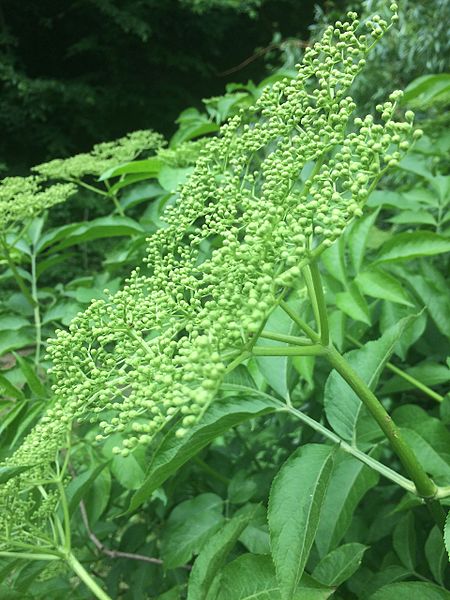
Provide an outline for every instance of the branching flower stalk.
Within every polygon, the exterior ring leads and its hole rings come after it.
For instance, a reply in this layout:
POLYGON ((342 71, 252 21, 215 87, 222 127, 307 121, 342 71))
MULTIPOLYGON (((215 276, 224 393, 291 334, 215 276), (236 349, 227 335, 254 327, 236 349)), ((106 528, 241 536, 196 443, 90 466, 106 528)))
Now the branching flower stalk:
MULTIPOLYGON (((64 504, 58 488, 49 484, 46 498, 35 494, 37 481, 54 479, 56 454, 64 446, 74 420, 99 424, 98 443, 112 434, 120 434, 122 441, 113 451, 125 457, 140 445, 148 445, 164 427, 176 423, 178 438, 183 438, 190 427, 199 422, 221 388, 225 375, 250 356, 279 351, 254 344, 263 335, 268 316, 281 303, 311 340, 280 349, 285 354, 323 354, 362 398, 391 442, 419 494, 426 499, 439 522, 440 516, 433 498, 439 491, 423 470, 410 448, 404 443, 383 407, 330 344, 325 305, 315 262, 355 217, 360 217, 368 195, 386 169, 395 166, 420 132, 413 130, 413 113, 409 110, 403 119, 397 117, 397 104, 402 92, 393 92, 387 102, 376 107, 380 117, 352 118, 355 104, 347 92, 365 63, 365 56, 396 19, 397 4, 391 4, 391 22, 377 16, 361 25, 355 13, 348 13, 348 20, 327 29, 321 41, 306 50, 296 78, 268 86, 253 106, 240 110, 201 151, 192 175, 180 191, 176 204, 167 208, 165 215, 166 226, 149 238, 145 269, 136 268, 122 290, 104 300, 96 300, 72 321, 68 331, 60 331, 48 345, 48 357, 52 362, 54 403, 13 455, 4 462, 6 466, 27 468, 0 488, 0 547, 9 552, 21 543, 33 544, 42 552, 50 552, 36 540, 36 530, 46 538, 58 505, 64 504), (319 328, 317 333, 283 301, 305 274, 319 328)), ((46 176, 57 177, 61 164, 55 165, 53 175, 47 169, 46 176)), ((73 561, 72 567, 83 578, 78 566, 73 561)))

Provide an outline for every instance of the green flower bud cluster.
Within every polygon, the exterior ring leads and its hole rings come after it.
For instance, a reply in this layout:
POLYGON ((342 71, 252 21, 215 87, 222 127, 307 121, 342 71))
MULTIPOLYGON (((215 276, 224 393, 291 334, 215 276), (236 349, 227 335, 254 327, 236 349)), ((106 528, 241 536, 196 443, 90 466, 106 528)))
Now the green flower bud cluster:
POLYGON ((65 201, 76 192, 76 187, 71 184, 58 184, 50 186, 45 186, 43 178, 35 176, 28 177, 6 177, 0 181, 0 230, 4 231, 18 223, 26 219, 33 218, 54 205, 65 201))
POLYGON ((399 92, 394 92, 386 103, 379 107, 380 118, 352 119, 354 104, 347 91, 362 68, 371 45, 389 25, 378 18, 369 23, 369 34, 361 33, 355 13, 349 13, 348 20, 326 30, 322 41, 307 49, 296 79, 278 82, 264 91, 254 106, 241 110, 205 146, 187 183, 179 191, 177 202, 165 210, 166 227, 156 232, 148 241, 147 274, 137 268, 121 291, 102 300, 96 300, 73 320, 68 331, 61 331, 48 343, 56 401, 9 462, 16 465, 53 458, 74 418, 99 424, 98 442, 114 432, 122 434, 123 444, 113 450, 126 457, 137 445, 146 444, 170 421, 178 419, 177 435, 181 437, 200 419, 218 391, 230 361, 249 348, 285 289, 295 284, 303 264, 335 241, 352 218, 360 216, 368 194, 385 170, 395 164, 414 136, 411 117, 399 122, 395 115, 399 92))
POLYGON ((101 143, 94 146, 91 152, 79 154, 65 159, 56 159, 32 168, 39 174, 50 179, 78 180, 86 176, 99 176, 110 168, 135 159, 146 150, 157 150, 163 146, 164 140, 161 135, 150 130, 138 130, 114 141, 101 143))

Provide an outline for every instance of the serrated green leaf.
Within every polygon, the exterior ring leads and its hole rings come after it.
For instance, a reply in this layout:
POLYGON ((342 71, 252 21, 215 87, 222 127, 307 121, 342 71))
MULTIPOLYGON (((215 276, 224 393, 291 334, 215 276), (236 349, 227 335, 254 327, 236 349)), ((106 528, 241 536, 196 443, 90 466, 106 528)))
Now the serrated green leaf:
POLYGON ((359 568, 361 564, 363 556, 368 547, 358 543, 348 543, 333 550, 322 559, 315 568, 312 575, 316 580, 330 587, 337 587, 352 576, 359 568))
POLYGON ((310 444, 298 449, 283 465, 272 483, 269 501, 268 518, 272 555, 276 570, 282 600, 291 600, 303 573, 316 532, 326 491, 331 474, 333 461, 333 448, 324 445, 310 444))

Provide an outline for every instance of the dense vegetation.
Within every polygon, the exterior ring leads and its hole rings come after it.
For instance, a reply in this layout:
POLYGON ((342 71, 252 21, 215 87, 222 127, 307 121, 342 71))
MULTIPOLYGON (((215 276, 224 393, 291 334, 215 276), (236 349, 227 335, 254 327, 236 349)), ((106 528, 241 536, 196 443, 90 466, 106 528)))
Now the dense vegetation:
MULTIPOLYGON (((229 85, 226 92, 182 111, 170 140, 154 130, 139 129, 66 158, 37 161, 26 176, 6 176, 0 183, 1 330, 0 517, 0 599, 257 600, 436 600, 450 598, 448 569, 450 481, 450 293, 448 282, 450 255, 450 123, 445 109, 450 102, 450 75, 445 73, 445 31, 420 7, 366 1, 363 15, 320 13, 308 48, 284 44, 283 65, 259 83, 229 85), (418 26, 436 50, 411 58, 407 41, 418 26), (375 90, 375 71, 386 64, 375 90)), ((230 18, 258 21, 271 2, 186 1, 169 6, 203 27, 217 10, 230 18)), ((161 2, 125 3, 121 12, 111 3, 95 1, 92 5, 142 40, 159 32, 135 12, 152 7, 159 16, 170 9, 161 2)), ((15 173, 41 152, 35 145, 10 168, 15 173)), ((92 129, 98 136, 124 128, 120 118, 110 130, 97 120, 92 129)), ((125 86, 130 98, 122 106, 143 102, 139 87, 125 86)), ((80 118, 93 119, 105 108, 96 96, 92 115, 80 109, 80 118)), ((62 129, 63 142, 47 132, 64 156, 70 129, 62 129)), ((23 153, 16 140, 4 144, 5 157, 23 153)), ((44 110, 49 110, 47 88, 41 91, 44 110)), ((85 148, 90 136, 74 142, 85 148)))

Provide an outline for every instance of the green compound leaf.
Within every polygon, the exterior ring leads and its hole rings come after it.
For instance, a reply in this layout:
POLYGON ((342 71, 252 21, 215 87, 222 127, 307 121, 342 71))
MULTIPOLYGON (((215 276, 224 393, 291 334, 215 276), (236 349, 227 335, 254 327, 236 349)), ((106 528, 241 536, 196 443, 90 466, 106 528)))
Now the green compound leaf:
POLYGON ((312 575, 316 580, 331 587, 337 587, 352 576, 359 568, 361 564, 363 556, 368 547, 358 543, 348 543, 334 550, 324 557, 315 568, 312 575))
MULTIPOLYGON (((216 583, 217 595, 211 597, 211 600, 283 600, 277 580, 274 567, 270 556, 245 554, 226 565, 216 583)), ((323 586, 306 574, 302 578, 300 583, 288 600, 325 600, 333 594, 334 590, 323 586)))
POLYGON ((450 252, 450 239, 428 231, 419 231, 412 233, 408 232, 399 234, 391 237, 382 247, 376 262, 390 262, 402 260, 409 260, 424 256, 430 256, 450 252))
POLYGON ((368 600, 449 600, 450 596, 446 590, 430 583, 412 581, 414 582, 408 582, 394 583, 383 587, 373 594, 368 600))
POLYGON ((300 580, 314 540, 325 495, 332 471, 334 449, 324 445, 310 444, 300 448, 286 461, 273 481, 269 498, 268 519, 273 560, 275 565, 282 600, 291 600, 300 580))
POLYGON ((188 596, 188 600, 206 600, 213 580, 219 569, 223 566, 228 555, 241 534, 253 518, 256 508, 255 506, 249 506, 246 510, 242 510, 237 513, 215 534, 206 542, 195 562, 189 578, 188 596))
MULTIPOLYGON (((366 412, 359 397, 355 393, 336 371, 332 371, 326 383, 324 400, 326 415, 335 432, 345 440, 356 443, 358 437, 358 427, 366 412)), ((362 348, 348 352, 345 356, 351 366, 369 386, 374 391, 383 369, 393 352, 395 347, 403 332, 415 318, 415 315, 406 317, 385 332, 382 337, 375 341, 369 342, 362 348)))
POLYGON ((193 554, 199 553, 205 543, 220 527, 225 519, 222 514, 224 502, 218 495, 210 493, 205 493, 177 505, 170 515, 165 525, 161 542, 161 554, 165 567, 169 569, 181 566, 189 561, 193 554))
POLYGON ((167 434, 153 456, 152 461, 149 467, 143 484, 131 499, 129 510, 134 510, 150 497, 155 490, 169 477, 191 458, 218 436, 234 426, 249 419, 268 414, 277 410, 279 405, 271 402, 268 398, 228 398, 223 400, 218 400, 212 404, 205 414, 201 422, 187 431, 186 436, 180 439, 176 435, 176 427, 172 428, 167 434))

